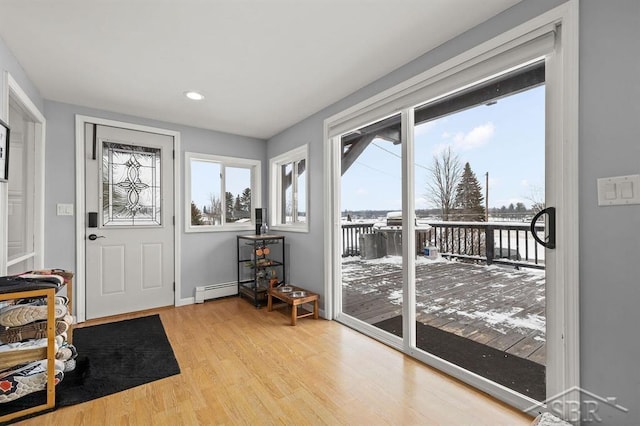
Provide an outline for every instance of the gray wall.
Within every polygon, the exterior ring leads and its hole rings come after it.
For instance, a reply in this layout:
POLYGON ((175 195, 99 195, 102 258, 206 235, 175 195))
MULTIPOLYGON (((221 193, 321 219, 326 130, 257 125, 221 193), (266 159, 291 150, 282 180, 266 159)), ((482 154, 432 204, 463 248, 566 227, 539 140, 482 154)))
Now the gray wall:
POLYGON ((582 0, 580 16, 580 291, 581 329, 581 377, 583 386, 599 395, 618 397, 618 403, 630 409, 629 415, 624 416, 617 410, 609 409, 604 412, 605 425, 640 425, 640 279, 640 206, 597 207, 596 178, 640 173, 640 47, 640 0, 616 0, 612 1, 582 0))
MULTIPOLYGON (((612 207, 598 207, 596 197, 596 178, 640 173, 640 48, 640 0, 581 0, 580 5, 580 214, 580 271, 581 381, 584 388, 602 397, 617 397, 617 403, 629 409, 626 414, 603 403, 599 403, 597 416, 607 425, 636 425, 640 424, 640 284, 640 206, 612 207)), ((563 2, 553 1, 525 0, 504 13, 430 52, 331 106, 299 123, 269 140, 268 158, 305 143, 310 143, 310 233, 291 235, 291 280, 323 294, 323 184, 323 120, 334 114, 464 51, 563 2)))
MULTIPOLYGON (((45 265, 75 270, 75 222, 73 216, 56 216, 56 203, 75 203, 75 115, 78 114, 179 131, 181 136, 181 152, 179 158, 181 169, 184 175, 184 152, 188 151, 254 159, 264 161, 266 157, 266 141, 256 139, 151 120, 50 101, 45 101, 44 112, 47 119, 47 149, 45 217, 46 240, 45 245, 45 265)), ((181 241, 182 251, 180 259, 182 271, 181 278, 182 284, 180 298, 194 297, 195 286, 236 281, 236 232, 198 233, 184 233, 184 223, 177 223, 181 230, 181 241)), ((184 204, 184 176, 182 180, 182 195, 184 204)), ((266 184, 263 168, 263 193, 266 184)))

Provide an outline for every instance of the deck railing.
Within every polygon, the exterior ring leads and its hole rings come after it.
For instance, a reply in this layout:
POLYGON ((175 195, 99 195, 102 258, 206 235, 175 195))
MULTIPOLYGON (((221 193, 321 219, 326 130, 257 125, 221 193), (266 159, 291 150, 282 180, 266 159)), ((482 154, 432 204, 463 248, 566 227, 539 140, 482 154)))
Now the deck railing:
MULTIPOLYGON (((496 263, 540 269, 544 269, 544 248, 540 247, 531 234, 530 225, 526 223, 474 222, 434 222, 428 222, 429 228, 425 229, 416 228, 416 253, 421 254, 425 246, 435 246, 444 257, 461 259, 482 262, 488 264, 496 263)), ((342 224, 342 257, 362 254, 359 239, 360 234, 368 234, 385 231, 374 228, 374 224, 358 223, 342 224)), ((536 225, 535 232, 544 232, 544 225, 536 225)))
POLYGON ((359 236, 362 234, 368 234, 373 232, 374 223, 350 223, 348 224, 342 224, 342 257, 351 256, 360 256, 360 251, 359 236))

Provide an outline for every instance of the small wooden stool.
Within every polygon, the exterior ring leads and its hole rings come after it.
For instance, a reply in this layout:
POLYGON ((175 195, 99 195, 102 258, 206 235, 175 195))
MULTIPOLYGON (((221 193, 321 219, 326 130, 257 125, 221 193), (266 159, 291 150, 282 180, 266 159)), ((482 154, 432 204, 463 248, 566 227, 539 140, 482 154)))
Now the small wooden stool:
POLYGON ((292 286, 287 286, 268 289, 268 294, 267 309, 270 313, 273 309, 273 298, 280 299, 283 303, 278 307, 289 305, 291 306, 291 325, 295 327, 297 319, 311 316, 315 319, 318 319, 318 305, 319 295, 296 286, 292 286), (298 305, 312 302, 314 303, 313 312, 306 312, 298 315, 298 305), (296 297, 295 298, 296 292, 304 292, 304 295, 296 297), (290 288, 292 291, 285 292, 281 291, 284 288, 290 288))

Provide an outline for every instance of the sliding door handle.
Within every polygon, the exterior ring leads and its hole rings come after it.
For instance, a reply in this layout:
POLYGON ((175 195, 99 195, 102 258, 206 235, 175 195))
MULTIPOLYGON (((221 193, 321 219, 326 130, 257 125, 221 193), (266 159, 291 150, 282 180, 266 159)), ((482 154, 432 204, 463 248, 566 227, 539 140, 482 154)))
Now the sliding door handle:
POLYGON ((555 214, 556 210, 555 207, 549 207, 542 210, 535 215, 531 222, 530 226, 530 230, 533 237, 536 241, 544 247, 550 249, 556 249, 556 233, 555 214), (536 233, 535 227, 537 222, 543 214, 547 214, 546 227, 545 225, 546 233, 546 241, 541 240, 536 233))

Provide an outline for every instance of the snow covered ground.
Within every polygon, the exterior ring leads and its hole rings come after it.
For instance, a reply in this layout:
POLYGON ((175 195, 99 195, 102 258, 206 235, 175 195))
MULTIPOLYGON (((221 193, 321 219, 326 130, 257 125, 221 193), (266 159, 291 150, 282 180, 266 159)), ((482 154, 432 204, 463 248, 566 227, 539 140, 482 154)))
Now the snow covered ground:
MULTIPOLYGON (((496 265, 486 266, 441 259, 431 260, 419 255, 416 261, 416 320, 461 335, 515 354, 526 357, 532 356, 544 364, 545 320, 545 276, 543 270, 517 270, 496 265)), ((347 257, 342 261, 343 304, 357 317, 371 323, 379 321, 382 315, 397 315, 402 305, 402 256, 388 256, 379 259, 363 260, 358 257, 347 257)))

